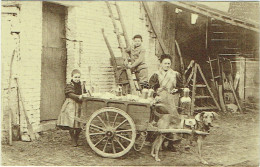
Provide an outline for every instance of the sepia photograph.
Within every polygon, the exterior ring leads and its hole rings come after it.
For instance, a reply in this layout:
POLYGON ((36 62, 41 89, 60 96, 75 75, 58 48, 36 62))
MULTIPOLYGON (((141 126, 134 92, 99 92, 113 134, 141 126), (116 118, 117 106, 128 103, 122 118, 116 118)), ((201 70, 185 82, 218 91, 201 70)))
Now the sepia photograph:
POLYGON ((54 0, 20 0, 16 1, 2 0, 1 6, 1 166, 233 166, 258 167, 260 158, 259 147, 259 30, 260 15, 259 1, 134 1, 124 0, 120 1, 54 0))

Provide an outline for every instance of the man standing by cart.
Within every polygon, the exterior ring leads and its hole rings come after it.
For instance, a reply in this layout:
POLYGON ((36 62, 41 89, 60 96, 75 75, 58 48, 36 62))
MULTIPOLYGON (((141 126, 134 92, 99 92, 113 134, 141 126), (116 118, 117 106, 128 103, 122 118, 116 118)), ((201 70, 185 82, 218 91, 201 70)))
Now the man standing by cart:
POLYGON ((129 48, 126 49, 126 52, 129 53, 130 57, 130 62, 131 60, 132 64, 127 63, 127 68, 129 68, 134 72, 139 83, 141 87, 141 89, 149 87, 148 86, 148 71, 147 66, 145 62, 145 50, 142 46, 142 41, 143 43, 142 36, 140 35, 135 35, 133 38, 133 45, 129 48))

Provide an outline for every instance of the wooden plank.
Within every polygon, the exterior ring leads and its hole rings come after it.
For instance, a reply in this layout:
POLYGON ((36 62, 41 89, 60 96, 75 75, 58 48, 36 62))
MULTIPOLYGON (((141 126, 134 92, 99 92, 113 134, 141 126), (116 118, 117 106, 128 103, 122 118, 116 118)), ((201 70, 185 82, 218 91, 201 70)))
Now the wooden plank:
POLYGON ((233 84, 234 87, 235 92, 238 86, 240 76, 239 73, 236 73, 234 81, 234 86, 233 84))
POLYGON ((245 58, 241 57, 240 59, 239 68, 240 79, 239 84, 239 95, 240 99, 244 100, 245 98, 245 89, 244 91, 245 83, 245 61, 246 63, 245 58))
POLYGON ((234 88, 231 81, 229 81, 229 85, 231 89, 237 104, 240 111, 242 112, 242 109, 236 94, 234 90, 234 88))
POLYGON ((203 107, 195 107, 196 112, 197 111, 210 110, 217 110, 218 108, 214 106, 207 106, 203 107))
POLYGON ((195 98, 200 99, 211 98, 211 96, 207 96, 203 95, 204 96, 200 95, 202 96, 197 95, 196 97, 195 95, 195 98))
POLYGON ((15 50, 14 50, 11 57, 10 66, 10 73, 9 77, 8 90, 8 102, 9 112, 8 110, 9 114, 8 112, 9 117, 8 124, 9 124, 8 129, 9 127, 9 145, 12 145, 12 114, 13 112, 11 106, 11 88, 12 74, 13 76, 12 70, 13 62, 15 54, 15 50))
POLYGON ((226 109, 223 96, 223 87, 224 86, 220 85, 219 85, 218 89, 219 87, 218 91, 220 104, 222 111, 226 112, 226 109))
MULTIPOLYGON (((152 128, 148 128, 147 131, 152 131, 164 133, 183 133, 192 134, 193 132, 192 130, 188 129, 164 129, 152 128)), ((209 135, 209 133, 201 131, 196 130, 194 131, 196 134, 203 135, 209 135)))
POLYGON ((36 139, 37 139, 38 136, 36 135, 32 126, 32 125, 29 120, 27 111, 24 104, 24 100, 23 93, 22 94, 21 89, 18 78, 15 78, 19 94, 19 95, 23 109, 24 115, 26 120, 28 132, 31 140, 32 141, 36 139))
POLYGON ((121 25, 123 32, 126 45, 126 47, 130 47, 130 43, 129 39, 125 26, 124 21, 122 16, 121 11, 116 1, 115 4, 118 14, 119 19, 121 23, 121 25))
POLYGON ((177 48, 178 53, 180 58, 181 69, 182 73, 183 84, 186 85, 185 70, 183 59, 180 49, 179 45, 177 41, 178 40, 175 40, 175 44, 177 48))
POLYGON ((151 17, 152 15, 152 14, 147 4, 147 2, 143 1, 142 0, 143 7, 144 5, 145 12, 146 12, 152 28, 154 33, 156 36, 162 49, 162 50, 165 54, 169 54, 169 52, 164 43, 160 35, 159 36, 160 32, 159 34, 160 31, 157 29, 159 28, 154 25, 155 24, 155 20, 151 17))
POLYGON ((195 102, 196 88, 195 84, 196 85, 197 70, 197 67, 195 63, 193 74, 193 80, 192 95, 191 110, 190 116, 191 114, 192 116, 194 112, 195 102))

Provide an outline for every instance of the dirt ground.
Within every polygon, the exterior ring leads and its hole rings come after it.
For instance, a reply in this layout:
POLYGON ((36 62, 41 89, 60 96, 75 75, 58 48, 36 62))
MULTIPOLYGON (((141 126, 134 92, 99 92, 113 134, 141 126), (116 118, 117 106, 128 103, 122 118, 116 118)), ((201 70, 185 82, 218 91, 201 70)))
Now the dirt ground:
MULTIPOLYGON (((185 152, 179 150, 178 152, 160 151, 161 162, 157 162, 150 156, 150 146, 145 146, 139 153, 132 149, 128 154, 120 158, 114 159, 103 158, 94 153, 88 145, 85 139, 84 133, 81 134, 79 144, 80 142, 80 147, 72 147, 71 144, 68 132, 60 130, 50 130, 52 131, 42 132, 40 140, 33 142, 24 142, 18 141, 13 143, 14 146, 2 145, 2 165, 15 166, 39 166, 92 166, 96 165, 103 166, 135 166, 139 165, 148 166, 202 166, 195 153, 196 147, 193 147, 191 151, 185 152)), ((217 121, 215 121, 215 125, 211 130, 210 135, 205 140, 203 150, 203 157, 208 161, 210 166, 226 166, 230 165, 239 166, 259 166, 259 117, 258 112, 249 112, 242 114, 235 114, 221 115, 217 121)))

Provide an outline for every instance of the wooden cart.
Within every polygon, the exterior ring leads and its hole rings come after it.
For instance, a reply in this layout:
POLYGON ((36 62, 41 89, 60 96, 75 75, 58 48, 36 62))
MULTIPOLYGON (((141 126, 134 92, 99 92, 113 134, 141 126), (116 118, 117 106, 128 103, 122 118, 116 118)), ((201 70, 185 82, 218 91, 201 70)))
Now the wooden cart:
MULTIPOLYGON (((144 132, 147 134, 148 131, 159 131, 164 133, 168 133, 172 132, 177 133, 190 133, 190 130, 179 131, 176 129, 169 130, 152 128, 148 126, 152 119, 152 107, 150 104, 137 102, 116 100, 108 99, 95 98, 91 97, 83 97, 83 119, 85 118, 87 120, 86 125, 86 138, 89 145, 95 152, 101 156, 105 157, 114 158, 120 157, 126 154, 135 144, 137 136, 138 136, 144 132)), ((206 133, 200 133, 205 135, 206 133)))

